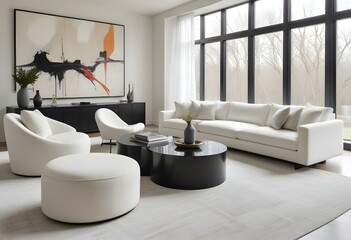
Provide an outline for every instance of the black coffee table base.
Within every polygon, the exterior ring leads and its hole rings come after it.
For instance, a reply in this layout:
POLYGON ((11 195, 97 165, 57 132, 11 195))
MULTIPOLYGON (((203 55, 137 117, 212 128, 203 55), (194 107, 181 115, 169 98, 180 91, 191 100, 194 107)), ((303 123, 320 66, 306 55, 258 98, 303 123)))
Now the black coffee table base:
POLYGON ((226 178, 226 152, 218 154, 198 157, 190 156, 180 156, 166 155, 155 152, 153 152, 153 161, 151 173, 151 180, 157 184, 166 187, 180 189, 202 189, 216 186, 224 182, 226 178))

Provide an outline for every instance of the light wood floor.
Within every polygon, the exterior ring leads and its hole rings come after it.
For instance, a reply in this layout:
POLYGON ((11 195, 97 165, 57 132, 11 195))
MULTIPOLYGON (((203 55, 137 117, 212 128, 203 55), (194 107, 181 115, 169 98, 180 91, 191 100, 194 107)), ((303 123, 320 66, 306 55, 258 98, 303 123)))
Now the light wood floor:
MULTIPOLYGON (((349 240, 351 235, 351 210, 338 218, 322 227, 300 239, 303 240, 331 240, 329 239, 338 240, 349 240)), ((318 164, 311 167, 343 175, 351 178, 351 151, 344 151, 344 153, 342 156, 327 160, 325 164, 318 164)), ((153 131, 157 130, 157 126, 151 125, 146 127, 146 131, 153 131)), ((0 145, 0 151, 7 151, 6 143, 2 142, 0 145)), ((92 137, 99 136, 99 133, 92 133, 88 135, 92 137)))

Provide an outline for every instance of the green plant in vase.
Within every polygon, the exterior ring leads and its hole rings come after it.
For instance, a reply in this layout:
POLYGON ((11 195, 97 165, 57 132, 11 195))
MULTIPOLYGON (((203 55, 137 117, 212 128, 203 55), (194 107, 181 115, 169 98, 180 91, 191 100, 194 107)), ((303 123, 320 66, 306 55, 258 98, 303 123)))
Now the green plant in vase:
POLYGON ((39 76, 40 72, 36 67, 26 70, 20 67, 18 69, 17 67, 15 74, 12 75, 15 82, 19 84, 20 88, 17 94, 17 102, 19 107, 22 108, 27 108, 29 104, 29 96, 27 86, 30 85, 34 85, 34 84, 37 80, 39 76))

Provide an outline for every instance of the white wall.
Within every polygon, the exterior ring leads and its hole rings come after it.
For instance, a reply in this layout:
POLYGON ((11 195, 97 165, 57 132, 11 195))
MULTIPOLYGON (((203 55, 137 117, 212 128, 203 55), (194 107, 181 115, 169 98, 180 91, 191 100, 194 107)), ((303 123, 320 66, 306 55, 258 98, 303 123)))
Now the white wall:
MULTIPOLYGON (((1 25, 0 30, 0 51, 1 55, 0 68, 0 142, 5 141, 3 125, 3 116, 6 112, 6 106, 17 106, 16 95, 13 89, 13 82, 12 77, 14 66, 14 39, 13 35, 14 27, 14 8, 67 16, 107 22, 122 24, 126 26, 126 86, 132 82, 134 86, 134 101, 141 101, 146 102, 146 122, 149 123, 153 122, 152 115, 152 97, 153 93, 152 84, 152 18, 145 16, 129 13, 126 9, 120 8, 112 8, 108 6, 103 6, 103 1, 71 0, 59 0, 55 1, 41 0, 0 0, 0 21, 1 25)), ((92 99, 84 99, 84 101, 99 102, 109 102, 120 100, 116 98, 94 98, 92 99)), ((69 103, 74 101, 67 99, 63 100, 59 99, 57 103, 69 103)), ((44 104, 52 102, 45 99, 44 104)), ((80 100, 74 99, 75 102, 80 100)))

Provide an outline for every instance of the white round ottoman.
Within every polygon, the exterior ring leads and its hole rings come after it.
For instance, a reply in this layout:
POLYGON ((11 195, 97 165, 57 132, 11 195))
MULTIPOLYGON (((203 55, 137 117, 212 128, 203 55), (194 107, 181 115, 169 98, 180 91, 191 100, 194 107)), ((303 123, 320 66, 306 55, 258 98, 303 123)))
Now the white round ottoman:
POLYGON ((44 168, 41 179, 41 208, 45 215, 53 219, 64 222, 75 223, 83 223, 94 222, 114 218, 122 215, 130 211, 137 205, 140 195, 140 168, 138 164, 134 159, 122 155, 102 153, 89 153, 85 154, 79 154, 69 155, 57 158, 49 162, 44 168))

